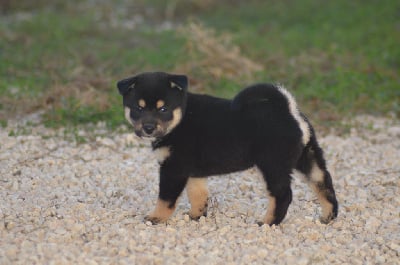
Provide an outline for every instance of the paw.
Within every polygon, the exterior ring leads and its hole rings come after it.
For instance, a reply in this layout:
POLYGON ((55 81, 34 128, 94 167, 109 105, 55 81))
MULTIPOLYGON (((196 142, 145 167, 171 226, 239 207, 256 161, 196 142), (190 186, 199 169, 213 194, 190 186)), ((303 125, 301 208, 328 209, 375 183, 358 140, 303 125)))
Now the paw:
POLYGON ((147 216, 145 216, 144 220, 145 222, 149 222, 153 225, 154 225, 161 223, 166 221, 164 220, 162 220, 162 218, 149 215, 147 216))
POLYGON ((194 220, 199 220, 202 216, 206 217, 207 215, 207 211, 208 203, 205 203, 204 206, 197 208, 197 209, 192 207, 189 212, 188 214, 191 219, 194 220))
POLYGON ((155 209, 148 215, 144 218, 145 223, 147 221, 152 223, 153 225, 161 223, 166 222, 173 213, 175 208, 175 206, 171 207, 169 202, 158 199, 155 209))
POLYGON ((262 221, 258 221, 257 224, 259 227, 260 227, 266 224, 266 223, 262 221))
POLYGON ((337 217, 332 213, 330 214, 326 217, 322 217, 320 218, 320 222, 323 224, 327 224, 334 220, 337 217))
POLYGON ((193 220, 198 221, 202 216, 207 217, 207 210, 204 210, 195 212, 190 211, 188 214, 191 220, 193 220))
POLYGON ((272 227, 272 226, 277 224, 273 223, 267 223, 263 221, 258 221, 257 224, 259 227, 263 227, 261 226, 266 225, 272 227))

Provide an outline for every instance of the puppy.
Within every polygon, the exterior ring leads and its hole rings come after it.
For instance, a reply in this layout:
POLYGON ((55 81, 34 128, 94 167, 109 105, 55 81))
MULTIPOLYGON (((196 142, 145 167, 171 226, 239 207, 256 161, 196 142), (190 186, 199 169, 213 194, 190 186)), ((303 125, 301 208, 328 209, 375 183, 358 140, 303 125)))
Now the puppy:
POLYGON ((244 170, 253 167, 258 168, 267 184, 269 203, 265 218, 260 224, 279 224, 284 218, 292 200, 291 175, 294 169, 303 173, 317 196, 322 207, 321 222, 328 223, 338 215, 338 205, 330 174, 327 169, 323 154, 311 125, 305 116, 298 110, 296 102, 290 93, 281 86, 269 84, 257 84, 244 89, 231 100, 204 95, 188 93, 188 80, 186 76, 157 72, 150 72, 141 74, 119 81, 117 86, 122 97, 125 110, 125 117, 132 126, 136 135, 142 138, 152 138, 152 148, 158 154, 160 166, 159 175, 159 194, 155 209, 144 219, 154 224, 167 221, 174 211, 178 198, 186 186, 191 208, 189 214, 193 220, 206 215, 208 196, 206 177, 244 170))

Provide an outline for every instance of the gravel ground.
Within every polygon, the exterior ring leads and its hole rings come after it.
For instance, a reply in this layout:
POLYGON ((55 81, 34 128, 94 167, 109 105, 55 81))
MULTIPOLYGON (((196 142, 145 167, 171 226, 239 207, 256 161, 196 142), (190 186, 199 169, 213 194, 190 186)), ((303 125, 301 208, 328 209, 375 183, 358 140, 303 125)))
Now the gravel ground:
POLYGON ((0 264, 240 264, 399 264, 400 246, 400 121, 362 116, 348 122, 352 131, 344 136, 338 136, 333 133, 320 138, 333 178, 340 206, 338 219, 328 225, 323 225, 318 222, 320 208, 312 192, 298 175, 293 180, 294 199, 286 218, 280 226, 257 226, 255 222, 264 216, 267 204, 263 182, 254 169, 221 177, 212 177, 209 181, 211 200, 208 217, 191 222, 187 214, 189 204, 185 193, 181 198, 175 214, 167 224, 152 226, 143 222, 143 217, 152 209, 157 197, 157 164, 149 148, 141 144, 129 133, 108 133, 101 124, 89 131, 82 130, 77 132, 78 137, 100 135, 82 145, 67 139, 65 130, 53 130, 21 121, 17 122, 10 121, 7 127, 0 130, 0 264), (10 132, 18 136, 9 136, 10 132))

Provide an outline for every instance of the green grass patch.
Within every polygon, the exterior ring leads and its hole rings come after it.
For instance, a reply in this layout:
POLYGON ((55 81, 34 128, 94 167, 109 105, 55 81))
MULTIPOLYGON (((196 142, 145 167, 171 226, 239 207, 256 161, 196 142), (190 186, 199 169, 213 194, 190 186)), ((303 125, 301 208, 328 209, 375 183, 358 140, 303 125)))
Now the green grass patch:
POLYGON ((347 1, 343 0, 323 2, 316 0, 250 1, 175 1, 143 0, 130 3, 121 0, 94 4, 89 1, 82 1, 78 4, 61 1, 39 1, 35 4, 26 0, 6 6, 0 20, 0 82, 0 119, 3 127, 7 118, 45 108, 44 122, 49 126, 61 126, 94 123, 105 120, 109 126, 116 127, 124 122, 121 101, 115 87, 116 81, 134 73, 152 70, 177 71, 189 74, 193 89, 226 97, 232 96, 244 86, 254 82, 271 82, 283 84, 299 98, 301 107, 315 119, 330 122, 359 113, 384 115, 390 112, 400 115, 400 41, 398 12, 400 5, 397 1, 347 1), (179 29, 193 21, 212 31, 204 40, 179 29), (252 70, 244 76, 240 74, 255 65, 262 66, 263 70, 252 70), (223 43, 216 51, 209 51, 216 43, 223 43), (237 48, 241 49, 235 58, 229 57, 237 48))
POLYGON ((301 105, 313 112, 329 107, 330 111, 334 111, 337 117, 348 114, 352 115, 358 113, 383 114, 391 111, 399 115, 400 87, 400 36, 398 28, 398 12, 400 4, 395 1, 334 1, 324 2, 312 0, 302 1, 248 1, 242 4, 238 3, 228 11, 220 7, 203 13, 200 17, 207 25, 218 29, 222 32, 227 31, 232 33, 235 41, 249 57, 264 64, 266 70, 258 75, 259 80, 285 83, 301 101, 301 105), (309 99, 314 100, 314 104, 309 105, 309 99))

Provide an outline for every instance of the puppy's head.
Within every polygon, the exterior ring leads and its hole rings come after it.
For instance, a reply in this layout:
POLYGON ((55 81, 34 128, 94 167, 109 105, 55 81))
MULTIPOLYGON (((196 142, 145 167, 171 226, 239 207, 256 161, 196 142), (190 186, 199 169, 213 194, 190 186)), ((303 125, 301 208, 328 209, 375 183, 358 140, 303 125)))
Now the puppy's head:
POLYGON ((123 97, 123 103, 125 110, 125 116, 128 121, 133 127, 136 134, 141 137, 161 138, 170 132, 178 125, 181 120, 185 110, 188 81, 187 77, 183 75, 177 75, 160 72, 144 73, 122 80, 117 83, 118 90, 123 97))

